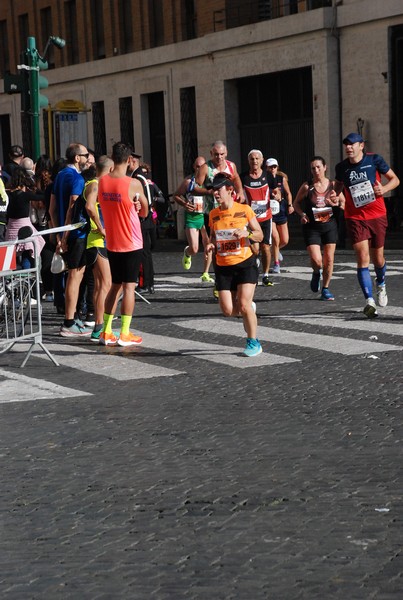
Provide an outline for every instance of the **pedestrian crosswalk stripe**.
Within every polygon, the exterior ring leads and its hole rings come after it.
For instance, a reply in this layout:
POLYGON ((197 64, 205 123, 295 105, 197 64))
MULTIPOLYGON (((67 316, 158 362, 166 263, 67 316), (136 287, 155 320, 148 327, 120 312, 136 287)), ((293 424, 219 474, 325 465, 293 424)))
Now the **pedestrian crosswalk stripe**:
POLYGON ((28 401, 40 399, 46 399, 65 398, 83 396, 90 396, 93 394, 66 387, 42 380, 37 379, 23 375, 20 373, 17 374, 0 368, 0 377, 5 378, 0 383, 0 403, 6 403, 28 401))
MULTIPOLYGON (((318 333, 311 333, 290 331, 282 328, 275 328, 259 325, 258 330, 258 336, 260 341, 266 341, 279 344, 297 346, 305 348, 314 349, 350 356, 364 354, 370 352, 398 351, 403 350, 403 347, 375 342, 320 334, 318 333)), ((213 333, 225 336, 238 336, 242 335, 243 329, 241 324, 236 322, 224 319, 208 320, 194 319, 196 320, 182 321, 176 322, 177 325, 184 328, 213 333)))
MULTIPOLYGON (((156 349, 164 352, 177 353, 181 355, 189 355, 204 360, 237 368, 245 369, 251 367, 297 362, 297 359, 277 355, 277 354, 264 352, 256 357, 248 358, 243 355, 243 349, 246 339, 246 335, 241 327, 238 334, 243 338, 240 344, 228 344, 226 339, 223 339, 223 344, 208 343, 195 340, 190 340, 182 338, 177 338, 145 333, 143 335, 143 347, 156 349)), ((206 328, 204 331, 210 332, 212 327, 215 330, 216 319, 204 321, 206 328)), ((193 328, 190 325, 194 321, 189 321, 189 328, 193 328)), ((182 326, 182 322, 176 322, 177 325, 182 326)))
POLYGON ((386 309, 378 309, 381 315, 381 319, 374 319, 370 320, 365 318, 361 312, 357 314, 363 318, 351 318, 345 319, 337 317, 325 315, 316 315, 315 317, 307 316, 286 316, 280 317, 284 320, 297 322, 315 326, 329 327, 352 330, 363 331, 370 333, 380 333, 397 336, 403 336, 403 323, 386 321, 384 320, 388 315, 389 311, 387 307, 386 309))
MULTIPOLYGON (((135 359, 132 348, 130 358, 119 356, 111 353, 115 350, 111 348, 98 352, 90 348, 84 348, 74 344, 70 345, 58 344, 46 344, 47 349, 53 354, 59 363, 63 366, 84 370, 97 375, 102 375, 119 381, 145 379, 178 375, 182 374, 182 372, 153 364, 149 364, 135 359)), ((21 345, 18 350, 26 352, 29 346, 25 345, 21 345)), ((43 358, 47 358, 45 354, 35 352, 35 356, 43 358)), ((136 347, 135 352, 139 351, 140 347, 136 347)), ((127 351, 120 349, 121 353, 127 351)))

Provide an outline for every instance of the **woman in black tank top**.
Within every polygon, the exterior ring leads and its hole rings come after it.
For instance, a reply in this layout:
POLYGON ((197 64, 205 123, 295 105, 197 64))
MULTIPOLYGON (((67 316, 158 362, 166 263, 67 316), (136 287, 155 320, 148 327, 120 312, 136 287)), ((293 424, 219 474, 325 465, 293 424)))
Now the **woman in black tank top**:
POLYGON ((321 300, 332 301, 334 297, 329 288, 334 266, 334 257, 337 239, 337 223, 333 213, 333 206, 339 206, 339 202, 335 203, 332 198, 333 184, 326 176, 326 162, 321 156, 314 156, 311 161, 310 165, 312 176, 312 183, 304 182, 300 188, 294 201, 294 209, 301 219, 305 244, 310 258, 311 266, 313 271, 310 286, 312 292, 316 293, 320 291, 320 282, 323 277, 322 285, 321 300))

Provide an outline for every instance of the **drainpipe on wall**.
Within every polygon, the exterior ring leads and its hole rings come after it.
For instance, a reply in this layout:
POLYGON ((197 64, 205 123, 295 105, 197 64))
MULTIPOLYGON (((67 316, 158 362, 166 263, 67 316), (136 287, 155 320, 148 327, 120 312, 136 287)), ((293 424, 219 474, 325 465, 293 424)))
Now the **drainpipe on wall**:
MULTIPOLYGON (((337 69, 338 87, 338 102, 339 108, 338 129, 339 127, 338 139, 341 140, 343 135, 342 131, 343 125, 342 116, 343 112, 342 89, 341 64, 340 37, 340 33, 337 27, 337 10, 338 6, 342 4, 342 0, 333 0, 333 20, 331 30, 331 35, 335 38, 336 42, 337 69)), ((339 144, 339 160, 343 160, 343 155, 342 151, 341 144, 339 144)))

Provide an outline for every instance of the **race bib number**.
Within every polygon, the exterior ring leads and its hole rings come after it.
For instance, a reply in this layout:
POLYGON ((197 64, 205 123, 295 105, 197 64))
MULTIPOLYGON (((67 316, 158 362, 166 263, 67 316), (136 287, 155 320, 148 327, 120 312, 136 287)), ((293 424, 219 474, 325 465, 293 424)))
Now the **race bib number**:
POLYGON ((270 206, 272 213, 273 216, 277 215, 280 211, 280 203, 276 200, 275 199, 271 199, 270 202, 270 206))
POLYGON ((324 223, 329 222, 333 215, 332 207, 328 206, 323 206, 325 207, 312 207, 313 216, 315 221, 318 222, 324 223))
POLYGON ((267 201, 265 200, 259 200, 261 201, 256 200, 252 200, 251 205, 252 210, 253 210, 256 217, 259 218, 266 216, 267 210, 267 201))
POLYGON ((376 200, 375 194, 371 182, 368 180, 361 182, 348 187, 351 194, 354 205, 357 208, 361 208, 361 207, 373 202, 376 200))
POLYGON ((235 229, 228 229, 224 230, 218 230, 215 232, 216 236, 217 246, 217 253, 221 256, 233 256, 241 254, 242 248, 244 244, 244 238, 239 239, 235 238, 234 233, 235 229))
POLYGON ((194 207, 194 212, 197 213, 203 213, 203 196, 189 196, 189 201, 194 207))
POLYGON ((326 205, 326 200, 325 196, 316 196, 316 204, 312 208, 313 215, 315 221, 323 223, 328 222, 332 218, 333 214, 332 207, 326 205))

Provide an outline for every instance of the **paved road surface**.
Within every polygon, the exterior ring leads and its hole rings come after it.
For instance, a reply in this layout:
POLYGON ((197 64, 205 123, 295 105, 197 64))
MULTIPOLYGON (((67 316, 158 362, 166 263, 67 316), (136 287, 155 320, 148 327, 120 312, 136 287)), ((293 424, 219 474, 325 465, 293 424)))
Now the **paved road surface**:
POLYGON ((188 599, 219 600, 369 599, 396 600, 403 597, 402 532, 403 252, 390 255, 388 287, 390 304, 375 321, 365 320, 351 252, 339 252, 332 289, 337 301, 324 303, 308 290, 310 276, 305 253, 285 251, 284 271, 273 288, 258 287, 256 297, 263 354, 250 360, 242 356, 244 334, 240 320, 221 318, 210 288, 199 283, 200 255, 191 272, 182 272, 179 252, 156 253, 157 283, 150 305, 138 301, 133 326, 144 335, 144 345, 134 349, 102 348, 87 341, 67 340, 56 335, 60 320, 48 305, 43 307, 44 343, 62 365, 55 368, 41 350, 33 354, 23 370, 19 369, 26 347, 0 356, 1 444, 2 472, 0 494, 1 520, 0 597, 8 600, 99 599, 171 600, 188 599))

